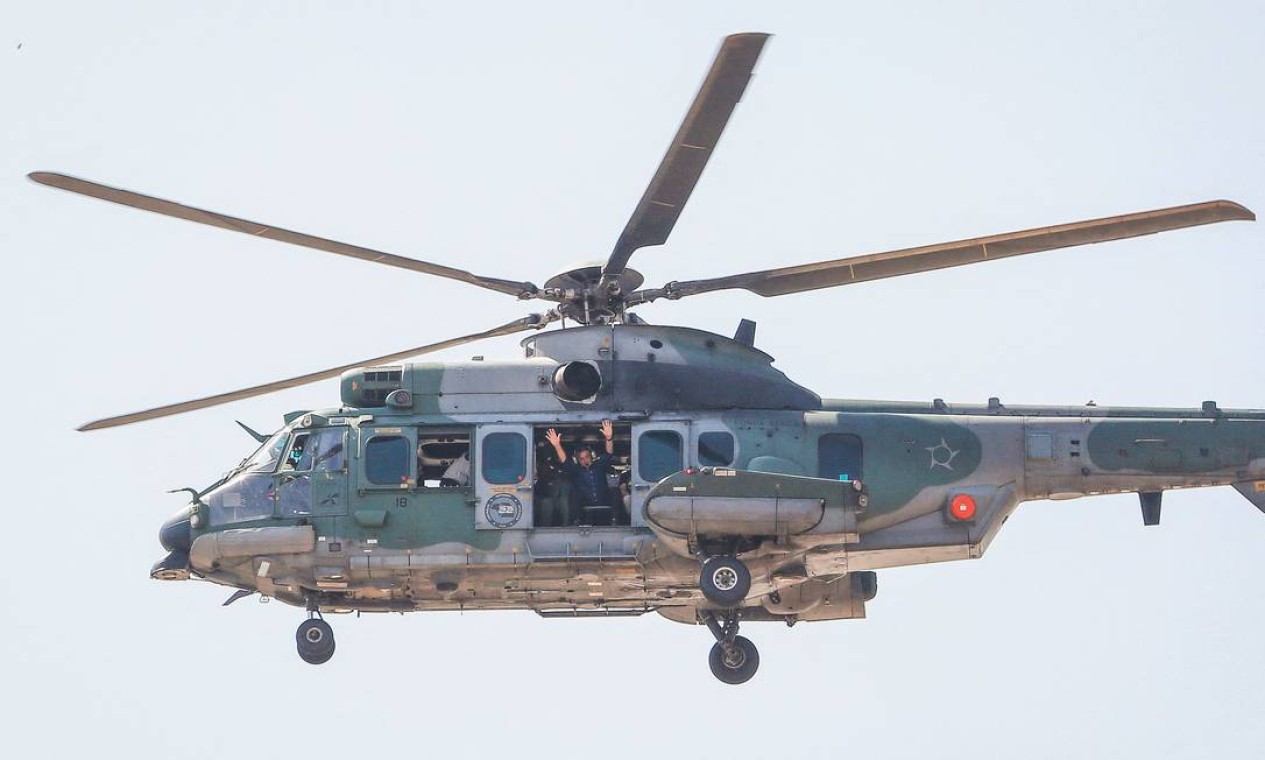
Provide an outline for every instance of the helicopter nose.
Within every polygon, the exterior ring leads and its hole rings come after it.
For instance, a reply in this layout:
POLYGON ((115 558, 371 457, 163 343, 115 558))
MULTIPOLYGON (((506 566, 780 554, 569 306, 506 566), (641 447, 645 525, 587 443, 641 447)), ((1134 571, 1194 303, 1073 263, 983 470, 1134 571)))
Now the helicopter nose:
POLYGON ((170 553, 153 566, 150 573, 151 578, 162 580, 186 580, 190 577, 189 562, 189 553, 192 543, 191 521, 194 511, 191 504, 165 520, 159 531, 159 542, 170 553))
POLYGON ((191 529, 191 518, 193 511, 192 505, 189 505, 167 519, 162 525, 159 532, 159 540, 163 548, 168 551, 187 555, 190 550, 192 542, 191 529))

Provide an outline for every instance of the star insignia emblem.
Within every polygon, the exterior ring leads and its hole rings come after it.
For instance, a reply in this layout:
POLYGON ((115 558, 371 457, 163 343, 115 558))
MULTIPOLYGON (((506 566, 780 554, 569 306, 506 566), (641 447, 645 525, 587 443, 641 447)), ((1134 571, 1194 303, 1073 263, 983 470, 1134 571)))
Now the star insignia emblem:
POLYGON ((942 437, 938 445, 924 448, 930 452, 931 461, 929 469, 933 470, 939 467, 953 471, 952 463, 954 459, 960 452, 960 450, 954 450, 947 444, 946 440, 942 437))

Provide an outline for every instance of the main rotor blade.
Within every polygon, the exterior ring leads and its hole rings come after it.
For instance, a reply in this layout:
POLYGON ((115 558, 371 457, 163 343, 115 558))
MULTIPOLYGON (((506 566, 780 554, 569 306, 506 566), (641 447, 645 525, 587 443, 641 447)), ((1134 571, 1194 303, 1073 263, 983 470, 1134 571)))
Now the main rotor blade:
POLYGON ((519 297, 535 294, 537 288, 533 284, 479 276, 463 270, 408 258, 229 216, 61 174, 48 172, 33 172, 27 176, 38 183, 111 202, 181 219, 363 260, 456 280, 519 297))
POLYGON ((1128 238, 1189 227, 1233 220, 1256 220, 1253 212, 1230 200, 1213 201, 952 242, 708 279, 673 283, 665 288, 639 291, 629 299, 629 306, 663 297, 674 298, 723 289, 745 289, 763 296, 776 296, 924 272, 1068 247, 1128 238))
POLYGON ((769 34, 747 33, 726 37, 704 81, 657 171, 619 238, 603 271, 603 280, 616 277, 622 272, 633 252, 641 247, 661 245, 666 241, 703 171, 735 107, 741 98, 769 34))
POLYGON ((253 397, 334 377, 348 370, 360 367, 377 365, 436 351, 478 340, 505 335, 532 329, 538 329, 560 318, 554 311, 543 314, 536 314, 481 332, 421 346, 394 353, 265 384, 230 392, 90 422, 78 428, 81 432, 114 427, 157 418, 174 415, 253 397))

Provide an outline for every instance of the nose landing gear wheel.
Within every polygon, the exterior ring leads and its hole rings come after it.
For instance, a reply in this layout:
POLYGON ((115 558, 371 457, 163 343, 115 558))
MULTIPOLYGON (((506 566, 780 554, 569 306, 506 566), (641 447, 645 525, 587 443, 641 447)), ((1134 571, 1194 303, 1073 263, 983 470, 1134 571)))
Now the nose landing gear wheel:
POLYGON ((332 629, 323 619, 314 618, 305 621, 299 626, 296 635, 297 650, 300 657, 307 663, 317 665, 325 663, 333 656, 335 649, 335 641, 332 629))
POLYGON ((705 561, 702 566, 699 584, 704 597, 715 604, 725 607, 739 606, 749 593, 751 585, 751 573, 743 562, 735 557, 723 556, 715 556, 705 561))
POLYGON ((732 643, 718 642, 714 644, 709 654, 709 664, 712 674, 724 683, 734 685, 744 683, 754 676, 759 666, 759 655, 754 643, 742 636, 735 636, 732 643))

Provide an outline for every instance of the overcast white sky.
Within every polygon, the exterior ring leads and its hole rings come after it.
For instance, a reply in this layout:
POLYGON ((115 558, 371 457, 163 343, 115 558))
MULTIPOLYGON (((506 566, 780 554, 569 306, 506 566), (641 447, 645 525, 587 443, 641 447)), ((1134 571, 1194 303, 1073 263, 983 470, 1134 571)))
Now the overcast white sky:
MULTIPOLYGON (((56 170, 257 220, 492 275, 540 282, 575 259, 604 259, 666 148, 724 34, 773 32, 755 77, 670 243, 632 260, 653 285, 1226 197, 1265 211, 1265 6, 1258 2, 868 3, 369 3, 7 3, 0 5, 0 246, 6 266, 3 461, 9 464, 0 582, 0 729, 11 752, 51 757, 115 751, 137 759, 381 755, 645 758, 733 751, 744 757, 1259 757, 1265 734, 1265 518, 1230 489, 1168 494, 1162 527, 1143 530, 1133 496, 1023 506, 982 561, 886 571, 866 621, 744 628, 762 651, 761 673, 743 688, 721 686, 707 671, 708 633, 651 616, 629 621, 542 621, 527 613, 335 618, 339 654, 320 669, 302 664, 292 649, 301 610, 247 600, 223 610, 223 588, 149 581, 159 523, 184 502, 167 489, 205 486, 253 445, 232 420, 271 430, 285 411, 336 404, 335 381, 113 432, 73 433, 84 420, 268 381, 496 325, 522 315, 525 305, 486 291, 137 212, 40 187, 24 179, 29 170, 56 170)), ((781 299, 727 292, 643 308, 644 318, 731 333, 742 316, 759 321, 758 343, 789 376, 827 396, 1060 403, 1265 407, 1262 226, 1236 223, 781 299)), ((509 338, 442 355, 511 358, 520 350, 509 338)))

